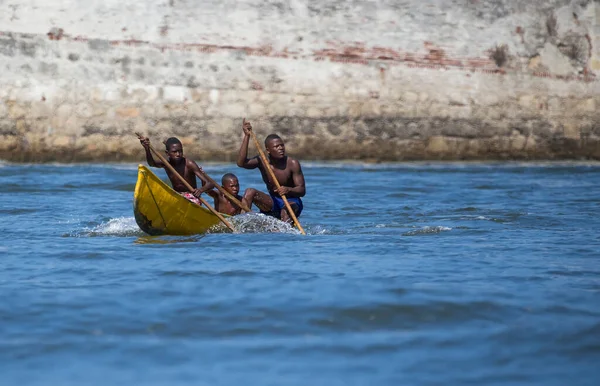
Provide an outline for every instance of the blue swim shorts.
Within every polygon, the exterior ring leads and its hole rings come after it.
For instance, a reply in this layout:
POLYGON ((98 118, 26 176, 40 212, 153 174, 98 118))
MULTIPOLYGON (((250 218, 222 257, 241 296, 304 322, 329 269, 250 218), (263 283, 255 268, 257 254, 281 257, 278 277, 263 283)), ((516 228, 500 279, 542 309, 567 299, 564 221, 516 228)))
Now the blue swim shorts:
MULTIPOLYGON (((285 206, 283 199, 279 196, 271 194, 271 197, 273 201, 273 206, 269 212, 262 212, 262 213, 275 217, 279 219, 281 215, 281 211, 285 206)), ((286 197, 288 202, 293 209, 294 205, 298 207, 296 214, 296 216, 300 216, 303 209, 303 204, 301 199, 296 197, 286 197)))

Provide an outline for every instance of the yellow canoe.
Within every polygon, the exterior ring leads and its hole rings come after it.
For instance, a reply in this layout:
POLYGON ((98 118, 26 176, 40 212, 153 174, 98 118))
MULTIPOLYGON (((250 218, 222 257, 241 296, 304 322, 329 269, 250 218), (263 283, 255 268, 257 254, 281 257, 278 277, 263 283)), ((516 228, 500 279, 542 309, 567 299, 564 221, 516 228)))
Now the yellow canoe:
POLYGON ((219 218, 207 209, 191 202, 173 190, 145 166, 139 164, 137 182, 134 194, 134 216, 139 227, 145 232, 151 235, 180 235, 201 234, 206 232, 212 227, 220 223, 219 218))

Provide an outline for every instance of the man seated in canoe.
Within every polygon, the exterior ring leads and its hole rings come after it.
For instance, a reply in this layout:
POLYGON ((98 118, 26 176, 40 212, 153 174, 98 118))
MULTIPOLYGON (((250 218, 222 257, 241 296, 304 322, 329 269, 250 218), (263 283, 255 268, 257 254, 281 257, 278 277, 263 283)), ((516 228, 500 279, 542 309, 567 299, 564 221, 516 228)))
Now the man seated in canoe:
POLYGON ((269 194, 253 189, 247 189, 244 195, 244 199, 258 207, 262 213, 272 216, 287 222, 291 222, 291 217, 285 206, 281 195, 285 195, 297 218, 303 210, 303 204, 301 199, 306 193, 304 178, 300 163, 296 160, 286 155, 284 142, 277 134, 269 134, 265 140, 265 146, 268 154, 269 164, 265 167, 271 167, 280 185, 279 189, 271 182, 270 176, 258 155, 248 160, 247 156, 252 127, 250 123, 244 120, 242 127, 244 137, 238 155, 237 166, 247 169, 253 169, 258 168, 266 185, 269 194))
POLYGON ((202 203, 197 199, 203 193, 214 188, 214 185, 205 178, 200 167, 192 159, 186 159, 183 155, 183 149, 181 141, 174 137, 169 138, 164 142, 166 147, 167 160, 180 175, 194 188, 194 192, 189 192, 183 182, 166 167, 163 162, 154 160, 150 150, 150 146, 149 137, 139 139, 146 152, 146 158, 149 166, 159 168, 164 168, 171 182, 173 189, 182 195, 190 201, 200 205, 202 203), (196 177, 200 179, 202 184, 202 188, 197 188, 196 177))
MULTIPOLYGON (((242 209, 219 191, 215 190, 208 190, 206 193, 214 198, 214 207, 218 212, 230 215, 237 215, 241 213, 242 209)), ((238 178, 232 173, 227 173, 222 177, 221 184, 224 189, 238 200, 248 207, 252 206, 246 199, 239 195, 240 187, 238 178)))

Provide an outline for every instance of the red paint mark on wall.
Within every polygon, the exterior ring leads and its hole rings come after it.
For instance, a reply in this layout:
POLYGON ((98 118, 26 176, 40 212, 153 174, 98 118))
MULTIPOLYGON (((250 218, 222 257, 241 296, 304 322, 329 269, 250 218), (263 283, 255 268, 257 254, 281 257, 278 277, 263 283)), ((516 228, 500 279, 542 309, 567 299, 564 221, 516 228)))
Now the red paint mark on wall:
POLYGON ((63 38, 64 34, 64 30, 61 28, 52 28, 47 34, 48 38, 51 40, 60 40, 63 38))
MULTIPOLYGON (((499 69, 491 59, 480 57, 449 57, 445 50, 428 41, 424 42, 425 52, 406 52, 386 47, 376 46, 369 48, 359 41, 348 45, 333 41, 325 41, 329 47, 316 50, 308 54, 285 49, 280 51, 275 50, 270 44, 256 47, 207 44, 201 43, 172 43, 168 44, 156 43, 134 39, 126 40, 112 40, 108 41, 111 46, 142 47, 148 47, 156 49, 162 52, 171 51, 191 51, 209 54, 222 51, 233 51, 242 52, 249 56, 258 56, 288 59, 299 59, 319 61, 329 60, 331 62, 351 64, 370 65, 383 62, 387 65, 404 65, 410 68, 443 69, 451 68, 473 72, 480 72, 490 74, 506 74, 505 70, 499 69)), ((555 75, 544 73, 534 72, 529 75, 564 80, 569 80, 591 82, 596 80, 596 76, 589 71, 579 76, 569 76, 555 75)), ((89 38, 82 36, 72 36, 65 34, 62 28, 54 28, 47 34, 50 40, 64 40, 76 42, 88 42, 89 38)), ((34 39, 37 35, 0 31, 0 36, 12 36, 17 35, 22 38, 34 39)))

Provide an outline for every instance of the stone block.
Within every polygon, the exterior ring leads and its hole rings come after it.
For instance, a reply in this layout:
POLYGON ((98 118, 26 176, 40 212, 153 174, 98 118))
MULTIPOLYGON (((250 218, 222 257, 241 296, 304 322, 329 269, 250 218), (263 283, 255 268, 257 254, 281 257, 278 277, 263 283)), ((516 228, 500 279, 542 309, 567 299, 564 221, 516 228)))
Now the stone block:
POLYGON ((193 88, 191 89, 190 90, 190 95, 193 102, 207 104, 208 102, 208 93, 207 91, 199 88, 193 88))
POLYGON ((361 105, 360 114, 361 116, 368 117, 373 117, 381 115, 381 104, 377 101, 372 100, 368 100, 361 105))
POLYGON ((135 102, 139 103, 146 102, 152 102, 158 100, 160 97, 160 91, 159 87, 153 86, 127 86, 124 98, 131 102, 135 102))
POLYGON ((448 153, 450 147, 446 138, 442 136, 431 136, 427 142, 426 149, 427 153, 437 154, 441 154, 448 153))
POLYGON ((326 117, 335 117, 340 115, 340 109, 337 107, 328 107, 323 110, 323 116, 326 117))
POLYGON ((584 112, 592 113, 596 112, 596 100, 593 98, 588 98, 581 100, 578 104, 578 110, 584 112))
POLYGON ((105 90, 99 87, 95 87, 90 90, 90 100, 99 102, 104 100, 105 98, 105 90))
POLYGON ((73 113, 73 108, 71 104, 63 103, 55 109, 54 113, 52 117, 52 126, 56 128, 62 127, 65 123, 71 116, 73 113))
POLYGON ((8 117, 15 119, 24 117, 28 114, 27 107, 23 104, 16 101, 9 101, 5 102, 8 108, 8 117))
POLYGON ((209 101, 211 104, 215 104, 219 103, 220 95, 220 90, 216 89, 213 89, 209 91, 209 101))
POLYGON ((90 100, 90 93, 88 89, 85 85, 81 84, 78 82, 73 82, 68 85, 67 92, 67 100, 71 103, 76 104, 82 101, 90 100))
POLYGON ((305 114, 307 116, 311 118, 322 118, 323 116, 323 111, 316 107, 312 106, 308 108, 307 107, 305 114))
POLYGON ((575 68, 571 64, 568 58, 562 54, 562 52, 555 46, 547 42, 544 47, 540 53, 541 64, 548 68, 551 73, 558 75, 571 75, 575 73, 575 68))
POLYGON ((408 103, 415 103, 419 101, 419 94, 412 92, 408 91, 410 92, 404 92, 402 96, 402 100, 408 103))
POLYGON ((248 111, 249 117, 257 117, 262 116, 266 114, 266 108, 264 104, 255 102, 250 104, 249 105, 248 111))
POLYGON ((472 111, 471 106, 467 105, 468 106, 450 106, 448 109, 449 113, 452 118, 463 119, 468 119, 472 117, 472 111))
POLYGON ((267 103, 267 104, 272 102, 276 100, 276 96, 274 93, 266 92, 262 91, 264 92, 259 92, 257 100, 261 102, 267 103))
MULTIPOLYGON (((227 135, 231 135, 236 128, 237 128, 236 121, 230 118, 221 118, 223 117, 211 120, 207 128, 209 131, 211 133, 218 136, 227 135)), ((241 128, 240 131, 241 133, 241 128)))
POLYGON ((519 151, 524 149, 526 145, 527 141, 527 137, 523 135, 519 134, 511 136, 510 141, 510 146, 512 150, 515 150, 519 151))
POLYGON ((19 137, 18 137, 14 135, 0 135, 0 150, 4 151, 8 150, 12 150, 18 147, 20 142, 19 137))
POLYGON ((355 118, 360 117, 362 113, 362 103, 358 102, 352 102, 348 104, 348 108, 347 115, 348 115, 355 118))
POLYGON ((49 118, 53 112, 50 104, 46 102, 36 101, 37 102, 32 102, 29 111, 28 116, 34 118, 49 118))
POLYGON ((527 109, 533 110, 537 110, 538 108, 538 104, 536 96, 532 95, 522 95, 518 97, 518 102, 521 107, 527 109))
POLYGON ((0 101, 0 119, 5 118, 8 116, 8 108, 5 102, 1 100, 0 101))
POLYGON ((93 116, 94 110, 93 112, 93 108, 89 103, 85 102, 80 102, 82 103, 78 103, 75 107, 74 112, 78 117, 83 118, 88 118, 92 116, 93 116))
POLYGON ((103 95, 103 99, 106 101, 118 101, 122 99, 121 91, 115 88, 111 88, 109 89, 104 90, 103 95))
POLYGON ((140 109, 136 107, 120 107, 115 110, 116 116, 120 118, 134 118, 139 116, 140 114, 140 109))
POLYGON ((161 103, 148 103, 142 105, 140 113, 141 116, 148 118, 152 117, 156 118, 160 118, 167 117, 169 113, 168 105, 161 103))
POLYGON ((280 101, 274 101, 266 106, 265 112, 265 116, 275 117, 282 116, 289 116, 291 111, 293 107, 291 104, 280 101))
POLYGON ((73 144, 73 140, 72 137, 66 136, 62 135, 64 136, 58 136, 54 138, 51 142, 52 146, 55 147, 69 147, 73 144))
POLYGON ((188 116, 191 117, 200 118, 205 116, 205 108, 203 104, 195 102, 197 103, 191 103, 187 106, 188 116))
POLYGON ((563 134, 565 138, 575 139, 579 139, 581 135, 581 131, 577 125, 573 123, 569 122, 568 122, 563 125, 563 134))
POLYGON ((83 132, 82 128, 84 121, 73 115, 71 115, 64 123, 62 127, 57 127, 57 132, 63 133, 67 135, 76 136, 80 136, 83 132))
POLYGON ((535 136, 532 135, 527 138, 527 142, 525 144, 525 150, 535 150, 538 146, 537 140, 535 136))
POLYGON ((191 96, 187 87, 177 86, 164 86, 162 89, 162 96, 164 100, 169 101, 182 102, 188 99, 191 99, 191 96))

